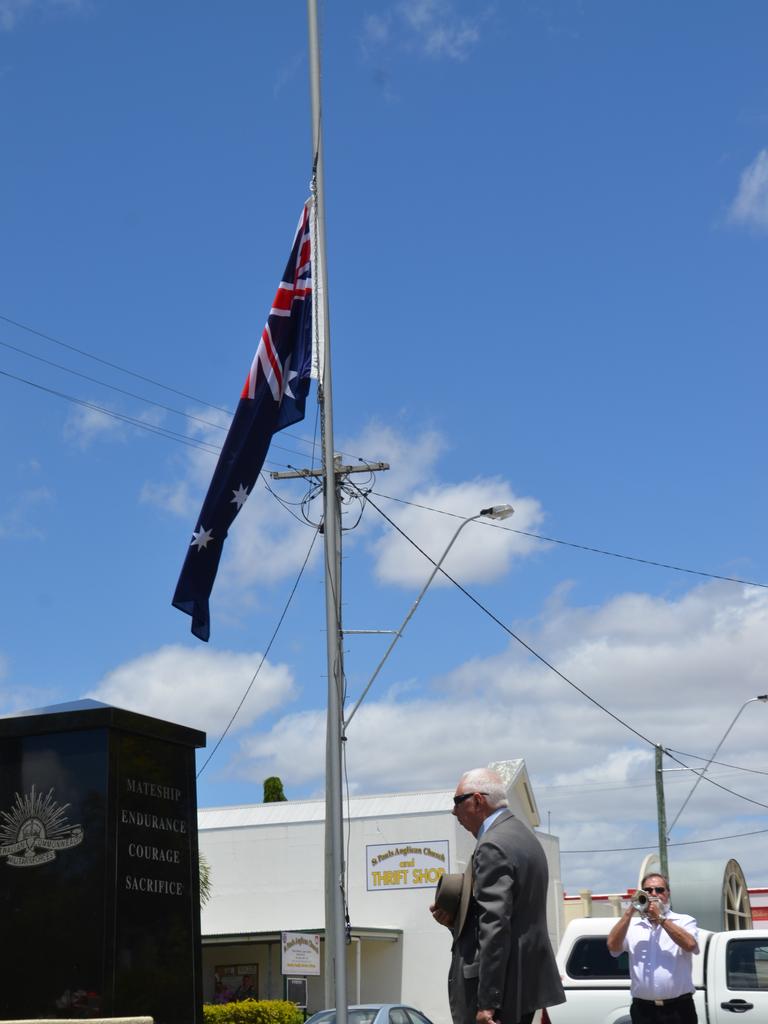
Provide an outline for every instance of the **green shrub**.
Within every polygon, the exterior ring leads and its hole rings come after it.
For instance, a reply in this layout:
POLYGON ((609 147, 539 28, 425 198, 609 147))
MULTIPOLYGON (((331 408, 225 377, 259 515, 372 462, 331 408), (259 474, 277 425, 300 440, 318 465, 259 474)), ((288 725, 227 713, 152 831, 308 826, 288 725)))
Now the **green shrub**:
POLYGON ((280 1000, 245 1000, 223 1004, 204 1004, 204 1024, 303 1024, 304 1015, 295 1003, 280 1000))

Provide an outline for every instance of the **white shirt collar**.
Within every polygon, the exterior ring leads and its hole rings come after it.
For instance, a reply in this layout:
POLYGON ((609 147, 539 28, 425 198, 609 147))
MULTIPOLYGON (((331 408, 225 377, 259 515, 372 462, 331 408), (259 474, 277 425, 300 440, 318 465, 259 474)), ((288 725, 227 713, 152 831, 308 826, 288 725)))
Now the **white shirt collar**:
POLYGON ((490 826, 503 812, 509 809, 505 806, 499 808, 486 818, 483 821, 478 831, 477 838, 479 839, 490 826))

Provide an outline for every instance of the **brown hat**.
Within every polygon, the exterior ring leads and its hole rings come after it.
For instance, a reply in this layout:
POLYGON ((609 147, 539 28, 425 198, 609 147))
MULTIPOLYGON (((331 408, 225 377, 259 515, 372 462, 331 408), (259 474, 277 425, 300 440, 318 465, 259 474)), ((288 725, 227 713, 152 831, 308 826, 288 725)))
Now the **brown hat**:
POLYGON ((435 893, 435 906, 449 915, 453 921, 451 928, 455 937, 459 936, 465 920, 472 888, 471 870, 468 865, 467 871, 462 874, 444 874, 439 878, 435 893))

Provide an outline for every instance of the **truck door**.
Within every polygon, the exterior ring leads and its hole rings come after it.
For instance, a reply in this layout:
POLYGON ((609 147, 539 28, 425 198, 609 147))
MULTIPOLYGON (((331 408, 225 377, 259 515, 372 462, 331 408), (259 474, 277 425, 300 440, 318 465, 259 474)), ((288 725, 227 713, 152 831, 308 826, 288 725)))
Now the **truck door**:
POLYGON ((710 1024, 730 1024, 738 1019, 743 1019, 746 1024, 762 1024, 768 1020, 768 932, 764 932, 760 937, 732 937, 724 935, 714 935, 712 941, 718 947, 709 951, 707 998, 710 1024), (722 945, 719 940, 725 940, 724 957, 722 945))

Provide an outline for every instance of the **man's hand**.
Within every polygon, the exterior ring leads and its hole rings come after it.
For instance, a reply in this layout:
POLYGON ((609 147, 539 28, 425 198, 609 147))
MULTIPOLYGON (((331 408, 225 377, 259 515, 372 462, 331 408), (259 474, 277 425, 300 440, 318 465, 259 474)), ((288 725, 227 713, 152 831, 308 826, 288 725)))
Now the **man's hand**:
POLYGON ((429 909, 434 919, 440 924, 448 928, 452 928, 455 919, 445 911, 437 907, 436 904, 432 904, 429 909))
POLYGON ((490 1024, 494 1023, 496 1010, 494 1009, 478 1009, 476 1016, 476 1024, 490 1024))
POLYGON ((649 902, 646 912, 647 919, 654 925, 660 924, 663 917, 663 910, 662 905, 659 900, 652 899, 649 902))

